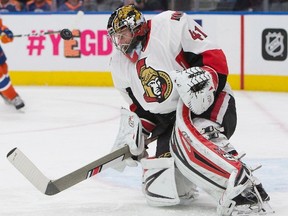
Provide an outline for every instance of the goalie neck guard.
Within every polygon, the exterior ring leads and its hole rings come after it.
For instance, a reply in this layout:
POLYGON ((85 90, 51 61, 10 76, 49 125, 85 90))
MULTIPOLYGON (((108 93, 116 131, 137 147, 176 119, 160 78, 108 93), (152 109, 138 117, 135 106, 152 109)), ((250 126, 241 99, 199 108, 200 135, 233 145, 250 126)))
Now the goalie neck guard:
POLYGON ((148 30, 148 26, 146 21, 142 13, 136 9, 134 5, 126 5, 128 6, 123 6, 115 10, 111 15, 108 21, 107 28, 108 34, 115 47, 128 57, 133 62, 137 60, 140 52, 142 48, 142 45, 145 40, 148 30), (128 30, 128 35, 127 33, 128 30))

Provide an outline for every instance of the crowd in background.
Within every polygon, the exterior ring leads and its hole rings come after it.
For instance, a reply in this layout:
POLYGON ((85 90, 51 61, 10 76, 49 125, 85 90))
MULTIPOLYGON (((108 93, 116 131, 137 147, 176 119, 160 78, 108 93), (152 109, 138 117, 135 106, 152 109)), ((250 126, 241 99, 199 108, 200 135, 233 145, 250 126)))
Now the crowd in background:
POLYGON ((130 0, 0 0, 0 13, 19 12, 39 12, 70 11, 80 11, 78 10, 87 11, 113 11, 120 6, 130 4, 134 4, 139 9, 143 11, 162 11, 170 9, 172 10, 193 11, 277 11, 288 12, 288 0, 200 0, 130 0))

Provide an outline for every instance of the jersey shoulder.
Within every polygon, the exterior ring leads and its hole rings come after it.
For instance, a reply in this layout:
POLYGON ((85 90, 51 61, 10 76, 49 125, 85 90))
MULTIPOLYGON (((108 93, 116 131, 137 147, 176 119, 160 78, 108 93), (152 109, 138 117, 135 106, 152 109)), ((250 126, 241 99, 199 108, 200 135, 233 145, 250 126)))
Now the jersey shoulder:
MULTIPOLYGON (((163 12, 151 18, 151 28, 157 29, 161 31, 165 28, 168 30, 172 29, 171 30, 171 32, 180 33, 181 35, 181 30, 183 27, 183 26, 187 25, 188 19, 188 18, 187 14, 183 12, 175 11, 168 10, 168 11, 163 12)), ((166 31, 162 32, 163 33, 166 31)))
POLYGON ((167 10, 169 11, 162 12, 154 16, 151 20, 154 22, 171 22, 171 21, 177 23, 176 21, 180 22, 181 21, 187 19, 187 14, 184 12, 179 11, 175 11, 167 10))

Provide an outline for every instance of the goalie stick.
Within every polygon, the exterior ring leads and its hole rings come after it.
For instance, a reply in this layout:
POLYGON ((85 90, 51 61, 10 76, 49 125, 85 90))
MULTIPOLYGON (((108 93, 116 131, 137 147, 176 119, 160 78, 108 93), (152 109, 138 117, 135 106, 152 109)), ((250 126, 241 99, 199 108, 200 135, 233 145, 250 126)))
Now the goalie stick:
MULTIPOLYGON (((46 177, 34 164, 26 155, 17 148, 12 149, 7 155, 7 158, 18 171, 25 177, 41 192, 47 195, 54 195, 83 181, 99 173, 108 168, 112 167, 122 161, 132 156, 130 152, 129 147, 127 145, 102 157, 66 175, 55 180, 51 180, 46 177)), ((146 140, 145 144, 149 145, 148 144, 154 141, 156 138, 156 136, 146 140)))

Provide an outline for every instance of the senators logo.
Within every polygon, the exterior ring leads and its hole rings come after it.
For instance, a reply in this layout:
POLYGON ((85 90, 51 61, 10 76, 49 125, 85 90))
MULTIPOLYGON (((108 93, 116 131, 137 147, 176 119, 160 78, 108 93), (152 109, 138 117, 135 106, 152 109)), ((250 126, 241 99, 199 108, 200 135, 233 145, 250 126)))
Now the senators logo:
POLYGON ((146 63, 145 62, 146 59, 142 59, 137 62, 137 68, 138 76, 141 81, 141 83, 145 92, 143 96, 146 102, 156 102, 160 103, 166 100, 170 95, 172 91, 172 82, 168 74, 162 71, 157 71, 151 67, 147 67, 146 63))

